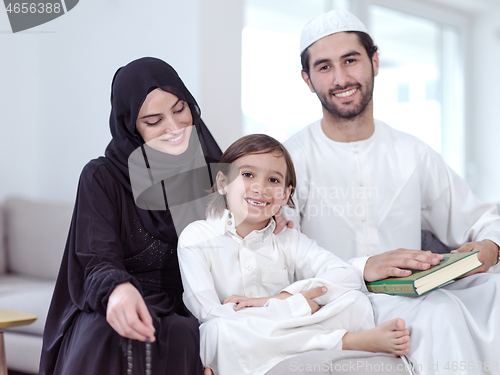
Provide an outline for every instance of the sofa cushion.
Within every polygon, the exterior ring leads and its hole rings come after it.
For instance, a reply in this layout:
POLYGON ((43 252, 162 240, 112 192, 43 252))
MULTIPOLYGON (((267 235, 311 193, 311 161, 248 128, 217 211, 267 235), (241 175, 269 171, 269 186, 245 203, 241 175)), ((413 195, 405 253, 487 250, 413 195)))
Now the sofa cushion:
POLYGON ((38 202, 20 198, 8 198, 5 204, 5 213, 7 246, 8 272, 54 280, 57 276, 69 229, 73 206, 69 205, 38 202))
POLYGON ((24 326, 10 328, 5 331, 18 332, 42 336, 48 311, 56 281, 33 279, 16 275, 2 275, 0 278, 0 309, 6 309, 24 312, 36 315, 38 318, 34 323, 24 326))

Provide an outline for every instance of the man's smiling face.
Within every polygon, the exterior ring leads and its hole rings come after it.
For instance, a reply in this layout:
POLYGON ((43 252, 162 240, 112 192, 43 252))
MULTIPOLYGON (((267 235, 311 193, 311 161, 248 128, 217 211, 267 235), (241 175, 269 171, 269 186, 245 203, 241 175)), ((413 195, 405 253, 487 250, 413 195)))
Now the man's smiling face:
POLYGON ((378 54, 374 53, 374 57, 370 60, 365 49, 355 33, 338 32, 325 37, 317 41, 309 47, 309 61, 310 69, 309 74, 302 72, 303 77, 311 90, 317 94, 325 110, 335 117, 346 119, 351 119, 363 113, 372 100, 374 79, 378 72, 378 54))

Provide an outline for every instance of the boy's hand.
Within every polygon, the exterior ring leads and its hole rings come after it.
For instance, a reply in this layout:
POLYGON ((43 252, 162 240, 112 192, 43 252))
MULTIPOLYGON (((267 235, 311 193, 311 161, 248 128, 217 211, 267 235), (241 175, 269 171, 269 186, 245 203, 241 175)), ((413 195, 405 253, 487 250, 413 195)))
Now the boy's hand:
POLYGON ((236 311, 238 311, 245 307, 260 307, 264 306, 264 305, 270 297, 256 298, 250 298, 242 296, 234 295, 232 295, 225 300, 224 299, 223 304, 231 303, 235 303, 236 305, 234 309, 236 311))
POLYGON ((272 298, 285 299, 292 295, 286 292, 281 292, 279 295, 271 297, 251 298, 245 297, 243 296, 233 295, 224 300, 223 304, 231 303, 235 303, 236 305, 234 309, 236 311, 238 311, 245 307, 260 307, 264 306, 267 301, 272 298))
POLYGON ((308 302, 311 309, 311 314, 313 314, 316 312, 320 309, 320 305, 315 301, 312 299, 319 297, 323 295, 327 292, 327 288, 325 287, 319 287, 312 289, 302 292, 301 292, 308 302))

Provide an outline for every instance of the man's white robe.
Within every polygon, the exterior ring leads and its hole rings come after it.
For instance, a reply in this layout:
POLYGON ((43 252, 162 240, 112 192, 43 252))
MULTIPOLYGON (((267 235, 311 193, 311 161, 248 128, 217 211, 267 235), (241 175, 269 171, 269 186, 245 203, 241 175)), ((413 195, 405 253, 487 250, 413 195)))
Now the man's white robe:
MULTIPOLYGON (((375 120, 375 132, 369 139, 355 142, 336 142, 328 138, 322 130, 320 121, 315 122, 289 139, 285 144, 294 161, 298 181, 295 196, 296 210, 285 210, 286 218, 291 218, 302 232, 353 265, 361 278, 368 257, 399 248, 421 249, 421 229, 429 229, 447 246, 457 248, 467 242, 489 239, 500 245, 500 218, 494 205, 480 202, 461 177, 447 166, 441 156, 417 138, 391 128, 385 123, 375 120)), ((409 357, 423 374, 446 373, 445 366, 458 369, 454 373, 469 374, 472 367, 464 370, 459 368, 461 363, 475 363, 476 373, 485 373, 484 366, 497 361, 496 374, 500 372, 500 275, 487 274, 466 278, 417 298, 369 294, 378 324, 395 317, 404 318, 412 333, 412 345, 409 357)))

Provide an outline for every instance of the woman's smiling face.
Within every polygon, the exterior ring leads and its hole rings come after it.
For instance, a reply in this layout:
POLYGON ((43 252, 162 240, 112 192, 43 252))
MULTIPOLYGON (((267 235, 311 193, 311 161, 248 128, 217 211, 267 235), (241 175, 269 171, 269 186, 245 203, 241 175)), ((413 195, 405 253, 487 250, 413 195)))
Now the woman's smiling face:
POLYGON ((176 96, 170 93, 157 88, 148 94, 139 112, 136 123, 136 127, 145 142, 153 149, 173 155, 179 155, 185 152, 188 146, 192 130, 193 121, 190 109, 187 103, 176 96))

